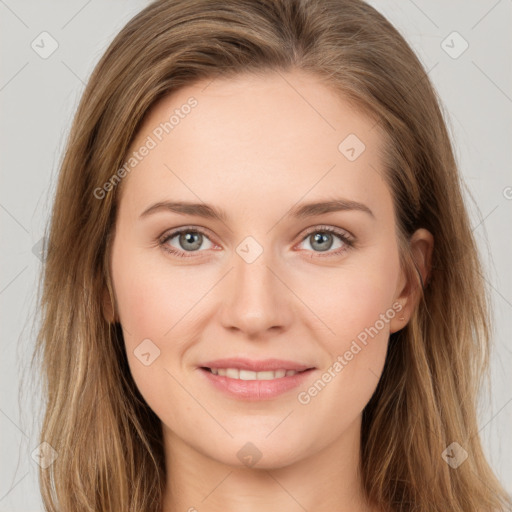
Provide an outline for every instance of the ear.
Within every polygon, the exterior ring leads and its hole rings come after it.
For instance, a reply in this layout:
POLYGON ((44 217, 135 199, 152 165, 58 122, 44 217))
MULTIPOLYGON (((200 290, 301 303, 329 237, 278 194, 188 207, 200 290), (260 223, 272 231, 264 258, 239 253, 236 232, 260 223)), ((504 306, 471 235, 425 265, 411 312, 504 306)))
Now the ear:
POLYGON ((432 255, 434 244, 434 236, 427 230, 422 228, 415 231, 409 241, 409 245, 412 258, 415 268, 415 275, 411 275, 404 269, 402 269, 394 301, 400 303, 402 307, 397 313, 390 323, 390 332, 393 333, 403 328, 407 324, 421 299, 422 289, 427 281, 430 274, 432 255), (418 275, 421 279, 421 283, 418 283, 418 275))

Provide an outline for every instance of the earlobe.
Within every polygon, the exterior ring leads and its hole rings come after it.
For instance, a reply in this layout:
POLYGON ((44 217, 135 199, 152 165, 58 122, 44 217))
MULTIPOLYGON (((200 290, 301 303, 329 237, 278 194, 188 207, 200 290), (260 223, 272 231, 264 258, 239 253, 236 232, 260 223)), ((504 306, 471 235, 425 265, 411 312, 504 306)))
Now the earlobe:
POLYGON ((398 290, 398 295, 395 300, 401 306, 396 315, 390 322, 390 332, 393 333, 405 327, 413 313, 419 302, 424 288, 427 285, 430 274, 433 249, 434 245, 434 237, 428 230, 421 228, 414 232, 410 239, 409 244, 410 252, 416 275, 409 275, 403 269, 401 275, 401 282, 398 290), (416 278, 419 278, 420 284, 416 278))
POLYGON ((390 322, 390 333, 396 332, 402 329, 407 323, 409 319, 409 316, 406 308, 407 302, 405 306, 401 301, 397 301, 394 306, 396 313, 394 317, 390 322))

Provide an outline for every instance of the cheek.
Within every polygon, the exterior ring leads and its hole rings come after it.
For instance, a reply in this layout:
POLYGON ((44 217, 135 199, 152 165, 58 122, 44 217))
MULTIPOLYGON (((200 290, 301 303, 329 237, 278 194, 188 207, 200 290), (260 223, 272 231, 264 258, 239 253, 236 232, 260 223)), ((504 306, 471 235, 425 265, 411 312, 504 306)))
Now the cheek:
POLYGON ((385 250, 381 247, 378 252, 369 252, 364 256, 336 269, 330 269, 330 273, 321 272, 309 282, 316 285, 308 289, 317 291, 310 298, 311 309, 315 311, 327 328, 321 338, 323 347, 328 355, 328 367, 342 357, 343 373, 347 382, 342 385, 355 388, 368 377, 369 368, 375 375, 380 375, 385 359, 390 328, 390 322, 397 314, 393 304, 399 272, 399 257, 394 245, 390 244, 385 250))
POLYGON ((126 249, 125 253, 121 247, 118 252, 113 254, 115 265, 113 269, 113 278, 115 287, 117 304, 121 322, 136 343, 139 337, 148 338, 162 339, 194 306, 206 291, 208 280, 194 271, 192 280, 190 269, 184 268, 177 268, 170 272, 164 256, 156 248, 149 256, 146 249, 135 251, 126 249))
POLYGON ((200 325, 198 323, 198 312, 211 286, 212 276, 198 270, 191 271, 190 267, 175 268, 171 273, 164 257, 156 251, 149 257, 146 250, 133 250, 120 244, 113 252, 113 278, 118 312, 123 330, 124 341, 131 373, 139 389, 150 405, 153 399, 157 399, 162 389, 173 385, 173 381, 166 369, 173 373, 182 362, 182 357, 200 325))
POLYGON ((186 346, 180 342, 180 336, 190 323, 187 314, 202 295, 195 288, 183 280, 184 274, 177 273, 169 274, 157 260, 133 253, 128 257, 119 257, 113 270, 113 277, 120 320, 123 330, 124 342, 131 374, 138 389, 151 409, 167 423, 173 420, 164 416, 169 412, 169 397, 173 396, 173 401, 181 406, 180 411, 187 407, 187 398, 178 382, 173 378, 186 346))
MULTIPOLYGON (((322 311, 321 319, 330 328, 321 335, 315 335, 326 355, 317 379, 301 390, 298 401, 311 416, 321 418, 331 426, 330 434, 334 435, 347 428, 349 423, 360 414, 374 393, 385 363, 389 337, 389 323, 396 313, 392 306, 394 287, 394 274, 381 272, 358 272, 353 268, 352 271, 331 278, 324 294, 317 294, 316 301, 318 311, 322 311)), ((318 425, 319 434, 323 426, 318 425)))
POLYGON ((379 319, 381 314, 385 314, 392 306, 398 277, 398 259, 390 255, 389 259, 383 259, 377 262, 359 263, 342 267, 338 271, 319 276, 316 282, 316 292, 312 298, 316 306, 317 311, 322 312, 322 317, 327 325, 331 326, 337 337, 345 338, 352 337, 365 328, 371 326, 379 319))

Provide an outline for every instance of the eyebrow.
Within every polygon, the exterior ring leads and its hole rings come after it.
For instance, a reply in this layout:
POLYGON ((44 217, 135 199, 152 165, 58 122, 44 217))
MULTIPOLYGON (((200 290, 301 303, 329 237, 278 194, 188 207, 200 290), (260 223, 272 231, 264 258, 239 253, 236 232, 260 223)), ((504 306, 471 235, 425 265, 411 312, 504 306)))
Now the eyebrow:
MULTIPOLYGON (((190 215, 217 220, 224 223, 228 221, 228 215, 224 210, 205 203, 197 203, 182 201, 177 202, 173 201, 162 201, 152 205, 141 213, 140 218, 144 218, 157 212, 167 211, 185 215, 190 215)), ((361 211, 375 218, 373 213, 367 205, 355 201, 344 199, 335 199, 329 201, 306 203, 295 206, 284 216, 302 219, 333 212, 342 211, 361 211)))

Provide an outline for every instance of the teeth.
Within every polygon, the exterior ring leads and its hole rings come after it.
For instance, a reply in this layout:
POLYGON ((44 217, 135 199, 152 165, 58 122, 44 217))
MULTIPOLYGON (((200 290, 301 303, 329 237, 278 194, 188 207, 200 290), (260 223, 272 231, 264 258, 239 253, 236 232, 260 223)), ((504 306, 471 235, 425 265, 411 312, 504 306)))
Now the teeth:
POLYGON ((224 376, 229 378, 243 380, 271 380, 287 376, 292 376, 298 373, 298 371, 281 369, 274 371, 263 371, 257 372, 246 370, 241 370, 233 368, 221 369, 212 368, 211 371, 214 375, 224 376))
POLYGON ((238 379, 239 377, 239 370, 230 368, 226 369, 226 377, 234 379, 238 379))

